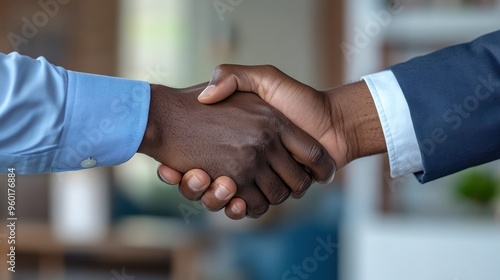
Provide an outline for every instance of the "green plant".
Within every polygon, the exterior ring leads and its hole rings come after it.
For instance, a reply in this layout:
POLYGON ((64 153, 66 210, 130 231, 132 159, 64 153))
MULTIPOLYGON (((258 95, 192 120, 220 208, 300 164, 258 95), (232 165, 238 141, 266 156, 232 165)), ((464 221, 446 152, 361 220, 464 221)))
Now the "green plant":
POLYGON ((460 197, 464 199, 484 206, 488 205, 492 201, 493 201, 498 192, 497 182, 493 173, 481 170, 471 170, 464 173, 457 184, 457 193, 460 197))

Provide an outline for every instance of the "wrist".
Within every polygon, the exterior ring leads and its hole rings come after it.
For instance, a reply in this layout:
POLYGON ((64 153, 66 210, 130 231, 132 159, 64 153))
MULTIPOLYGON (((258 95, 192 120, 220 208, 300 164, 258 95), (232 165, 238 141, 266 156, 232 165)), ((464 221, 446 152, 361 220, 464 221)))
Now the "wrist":
MULTIPOLYGON (((155 158, 155 152, 158 151, 162 141, 161 139, 160 124, 160 117, 163 121, 164 122, 170 118, 162 118, 162 113, 163 114, 167 114, 169 110, 166 106, 171 102, 163 102, 164 99, 169 97, 173 90, 174 89, 159 85, 151 84, 150 89, 151 98, 147 124, 142 141, 137 152, 142 153, 155 158)), ((166 122, 161 125, 167 125, 166 122)))
POLYGON ((347 149, 346 156, 346 163, 359 158, 376 154, 385 153, 387 150, 385 139, 377 110, 370 92, 364 81, 362 81, 337 88, 328 93, 332 110, 332 125, 336 127, 337 131, 345 141, 347 149))
POLYGON ((169 145, 165 138, 168 132, 178 131, 180 126, 184 130, 186 127, 182 125, 182 120, 186 117, 185 114, 189 114, 190 105, 183 102, 182 98, 178 98, 179 95, 196 92, 198 94, 206 87, 206 83, 191 87, 180 89, 154 84, 150 84, 150 90, 151 98, 147 126, 140 146, 137 152, 142 153, 154 158, 159 161, 160 158, 167 158, 170 151, 176 148, 169 145))

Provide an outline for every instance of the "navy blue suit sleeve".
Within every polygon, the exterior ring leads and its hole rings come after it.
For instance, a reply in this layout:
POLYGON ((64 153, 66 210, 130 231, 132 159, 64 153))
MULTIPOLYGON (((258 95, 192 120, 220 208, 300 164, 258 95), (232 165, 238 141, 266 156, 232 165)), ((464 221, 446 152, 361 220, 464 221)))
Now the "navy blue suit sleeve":
POLYGON ((394 66, 390 68, 395 75, 407 101, 422 157, 424 170, 416 175, 421 182, 426 182, 460 171, 467 168, 489 162, 500 158, 500 30, 479 38, 469 43, 450 47, 394 66))

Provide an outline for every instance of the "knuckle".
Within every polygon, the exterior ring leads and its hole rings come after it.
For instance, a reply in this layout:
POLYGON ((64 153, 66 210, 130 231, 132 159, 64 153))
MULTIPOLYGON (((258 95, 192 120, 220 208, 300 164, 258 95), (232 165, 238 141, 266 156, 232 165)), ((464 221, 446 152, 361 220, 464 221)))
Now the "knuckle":
POLYGON ((259 203, 258 205, 254 205, 251 209, 249 209, 248 215, 253 218, 257 218, 263 215, 267 212, 269 208, 269 204, 267 203, 259 203))
POLYGON ((284 131, 282 130, 289 129, 290 125, 290 124, 289 120, 285 118, 281 118, 273 114, 273 117, 271 117, 268 123, 272 131, 279 134, 280 133, 284 131))
POLYGON ((262 68, 263 73, 265 73, 265 77, 263 81, 261 83, 261 89, 267 89, 271 91, 272 91, 273 87, 275 90, 279 85, 283 79, 283 78, 288 76, 283 74, 283 72, 276 67, 272 65, 263 65, 262 68))
POLYGON ((280 70, 276 67, 273 65, 272 65, 266 64, 268 65, 263 65, 262 68, 263 68, 265 72, 272 74, 274 74, 280 72, 280 70))
POLYGON ((259 152, 268 150, 271 148, 272 144, 275 140, 276 136, 276 132, 271 129, 266 127, 261 129, 254 133, 249 142, 250 144, 246 152, 251 156, 246 158, 248 159, 246 161, 258 161, 259 152))
POLYGON ((269 128, 265 128, 261 130, 260 131, 258 135, 257 142, 260 145, 258 146, 266 147, 270 145, 273 141, 275 137, 275 133, 269 128))
POLYGON ((316 145, 312 147, 309 152, 309 160, 312 165, 317 166, 324 162, 324 161, 326 157, 326 151, 321 147, 317 145, 316 145))
POLYGON ((271 201, 271 205, 277 205, 282 203, 287 200, 290 196, 291 195, 291 191, 285 188, 281 192, 277 192, 272 202, 271 201))
POLYGON ((305 194, 305 192, 301 192, 303 193, 292 193, 292 195, 291 195, 294 199, 298 199, 302 198, 305 194))
POLYGON ((300 177, 302 178, 298 179, 295 190, 296 190, 295 193, 299 195, 300 195, 304 194, 307 189, 311 186, 313 180, 312 179, 311 175, 307 174, 304 175, 300 177))

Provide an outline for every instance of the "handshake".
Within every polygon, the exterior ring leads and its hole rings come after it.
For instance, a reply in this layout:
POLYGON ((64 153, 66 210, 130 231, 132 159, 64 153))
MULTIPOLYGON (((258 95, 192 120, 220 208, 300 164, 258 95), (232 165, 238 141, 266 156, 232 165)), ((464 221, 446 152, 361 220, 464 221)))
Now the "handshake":
POLYGON ((163 163, 158 169, 158 176, 166 183, 179 185, 179 189, 183 196, 190 200, 201 200, 204 206, 211 211, 218 211, 224 208, 227 216, 233 219, 240 219, 246 216, 256 218, 264 214, 270 206, 280 204, 289 197, 300 198, 314 181, 325 183, 331 182, 337 169, 341 168, 354 159, 387 151, 385 141, 377 112, 370 93, 364 81, 325 91, 318 91, 291 78, 272 66, 247 66, 223 65, 216 68, 210 83, 183 89, 174 89, 158 85, 151 85, 151 102, 147 128, 138 152, 146 154, 163 163))

